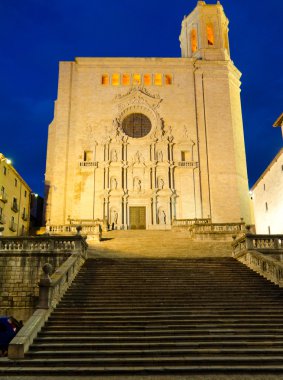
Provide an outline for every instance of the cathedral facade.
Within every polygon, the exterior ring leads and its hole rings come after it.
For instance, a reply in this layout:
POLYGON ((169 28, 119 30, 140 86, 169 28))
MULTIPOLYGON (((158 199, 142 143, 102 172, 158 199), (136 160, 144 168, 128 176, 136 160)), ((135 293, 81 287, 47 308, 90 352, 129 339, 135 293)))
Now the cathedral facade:
POLYGON ((46 175, 46 224, 51 225, 63 225, 73 221, 92 222, 103 220, 119 229, 169 229, 174 219, 199 219, 208 218, 217 223, 250 221, 249 198, 240 97, 240 73, 230 59, 228 35, 228 21, 220 4, 208 5, 203 1, 198 1, 196 8, 182 22, 180 38, 182 58, 76 58, 74 62, 60 62, 58 96, 55 105, 54 119, 49 127, 46 175))

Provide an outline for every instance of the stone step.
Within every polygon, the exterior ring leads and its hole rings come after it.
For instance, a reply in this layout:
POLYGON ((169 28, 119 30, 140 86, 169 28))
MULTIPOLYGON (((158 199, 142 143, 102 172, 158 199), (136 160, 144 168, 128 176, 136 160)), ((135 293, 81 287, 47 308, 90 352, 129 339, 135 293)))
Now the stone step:
POLYGON ((45 349, 35 347, 26 357, 29 358, 36 358, 41 357, 42 359, 55 357, 60 358, 100 358, 104 359, 111 358, 147 358, 153 360, 155 356, 160 357, 164 355, 171 358, 187 356, 188 357, 194 357, 197 355, 199 359, 203 356, 218 357, 224 358, 231 355, 235 358, 245 355, 252 355, 268 357, 275 359, 278 357, 283 359, 283 348, 247 348, 249 347, 241 348, 223 348, 220 344, 218 348, 200 348, 196 347, 189 349, 190 348, 174 349, 170 348, 162 349, 163 348, 151 349, 146 348, 142 349, 134 349, 129 348, 124 350, 119 349, 117 350, 97 350, 95 346, 86 348, 78 345, 71 350, 70 347, 65 347, 63 345, 45 349))

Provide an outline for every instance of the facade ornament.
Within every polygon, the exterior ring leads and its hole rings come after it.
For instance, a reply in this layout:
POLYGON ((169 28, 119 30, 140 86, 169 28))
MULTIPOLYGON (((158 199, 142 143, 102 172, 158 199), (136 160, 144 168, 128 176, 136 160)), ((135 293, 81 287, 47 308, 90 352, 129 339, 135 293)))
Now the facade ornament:
POLYGON ((142 184, 141 180, 137 177, 135 177, 134 180, 134 191, 139 192, 141 191, 141 184, 142 184))

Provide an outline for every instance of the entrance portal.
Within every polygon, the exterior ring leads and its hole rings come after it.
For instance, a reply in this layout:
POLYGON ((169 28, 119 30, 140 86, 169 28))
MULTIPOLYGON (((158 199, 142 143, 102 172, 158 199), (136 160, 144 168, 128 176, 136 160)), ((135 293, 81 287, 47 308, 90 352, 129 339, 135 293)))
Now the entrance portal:
POLYGON ((130 229, 146 229, 146 207, 130 207, 129 212, 130 210, 130 229))

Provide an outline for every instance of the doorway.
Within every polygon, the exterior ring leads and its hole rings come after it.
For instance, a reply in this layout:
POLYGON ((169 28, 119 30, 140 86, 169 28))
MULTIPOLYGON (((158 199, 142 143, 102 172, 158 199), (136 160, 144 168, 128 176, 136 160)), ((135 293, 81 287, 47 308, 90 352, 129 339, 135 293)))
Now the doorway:
POLYGON ((129 208, 130 214, 130 229, 146 229, 146 207, 131 207, 129 208))

